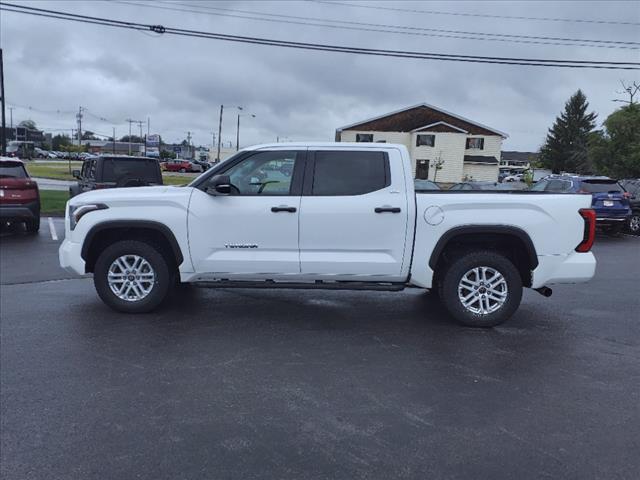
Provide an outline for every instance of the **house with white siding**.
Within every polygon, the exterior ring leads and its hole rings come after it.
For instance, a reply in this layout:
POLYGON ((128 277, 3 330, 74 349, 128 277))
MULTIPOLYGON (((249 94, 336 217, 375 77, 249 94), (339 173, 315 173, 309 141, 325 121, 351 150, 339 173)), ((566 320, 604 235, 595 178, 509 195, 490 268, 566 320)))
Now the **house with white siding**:
POLYGON ((413 163, 413 173, 416 178, 455 183, 465 179, 479 181, 497 181, 503 140, 509 137, 506 133, 436 107, 423 103, 336 129, 336 142, 375 142, 404 144, 409 150, 413 163))

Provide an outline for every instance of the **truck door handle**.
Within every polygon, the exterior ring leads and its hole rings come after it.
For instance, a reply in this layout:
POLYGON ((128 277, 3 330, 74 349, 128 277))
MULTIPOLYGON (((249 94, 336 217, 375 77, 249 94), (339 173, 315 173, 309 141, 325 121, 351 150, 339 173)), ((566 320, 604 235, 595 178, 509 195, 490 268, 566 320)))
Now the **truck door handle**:
POLYGON ((401 208, 397 207, 376 207, 374 211, 376 212, 374 213, 383 213, 387 212, 392 213, 399 213, 401 212, 401 208))
POLYGON ((296 207, 282 206, 273 206, 275 207, 271 207, 271 211, 275 213, 280 212, 287 212, 294 213, 297 211, 296 207))

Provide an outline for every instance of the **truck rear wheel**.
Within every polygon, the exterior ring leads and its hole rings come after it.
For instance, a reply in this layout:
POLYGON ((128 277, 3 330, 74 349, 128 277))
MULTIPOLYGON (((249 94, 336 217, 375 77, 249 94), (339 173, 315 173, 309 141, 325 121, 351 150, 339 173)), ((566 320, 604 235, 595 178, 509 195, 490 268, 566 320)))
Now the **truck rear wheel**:
POLYGON ((107 305, 116 310, 127 313, 143 313, 152 311, 160 305, 166 297, 173 281, 167 261, 157 248, 147 243, 136 240, 123 240, 115 243, 106 248, 100 255, 96 261, 94 269, 94 285, 99 296, 107 305))
POLYGON ((440 298, 447 310, 458 322, 471 327, 492 327, 501 324, 510 318, 520 304, 522 295, 522 281, 519 271, 507 257, 492 251, 473 251, 462 256, 449 265, 441 277, 440 288, 440 298))

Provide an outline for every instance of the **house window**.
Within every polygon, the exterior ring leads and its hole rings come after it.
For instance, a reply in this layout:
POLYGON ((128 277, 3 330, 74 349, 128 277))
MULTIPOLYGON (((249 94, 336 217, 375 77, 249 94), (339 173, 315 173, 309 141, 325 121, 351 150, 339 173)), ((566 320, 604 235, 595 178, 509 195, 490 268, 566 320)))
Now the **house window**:
POLYGON ((435 147, 435 135, 431 134, 419 134, 416 138, 416 147, 423 146, 435 147))
POLYGON ((356 142, 369 143, 373 142, 373 134, 362 134, 358 133, 360 134, 356 134, 356 142))
POLYGON ((482 150, 484 147, 484 138, 467 138, 466 143, 466 149, 477 149, 482 150))

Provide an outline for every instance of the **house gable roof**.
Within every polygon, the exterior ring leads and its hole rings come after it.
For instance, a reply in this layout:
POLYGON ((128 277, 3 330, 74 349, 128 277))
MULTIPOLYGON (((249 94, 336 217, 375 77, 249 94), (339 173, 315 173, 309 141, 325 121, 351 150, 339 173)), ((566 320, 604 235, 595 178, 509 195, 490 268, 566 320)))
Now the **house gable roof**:
POLYGON ((338 128, 338 132, 346 130, 411 132, 424 127, 442 122, 466 131, 470 134, 479 135, 497 135, 507 138, 507 134, 479 123, 428 104, 422 103, 349 125, 338 128))

